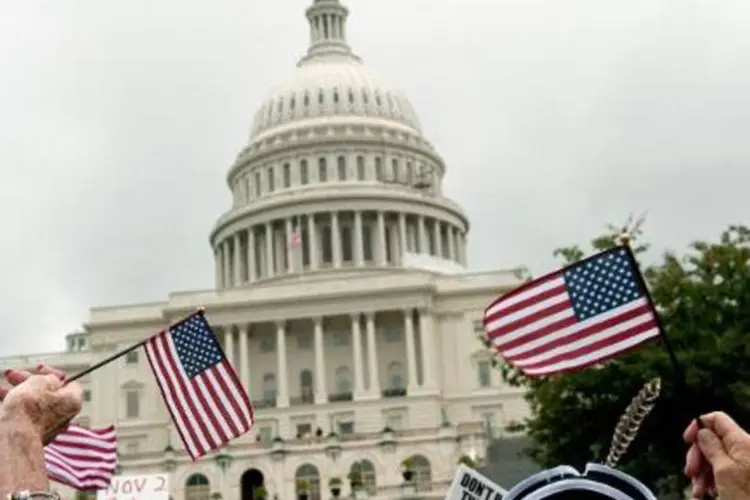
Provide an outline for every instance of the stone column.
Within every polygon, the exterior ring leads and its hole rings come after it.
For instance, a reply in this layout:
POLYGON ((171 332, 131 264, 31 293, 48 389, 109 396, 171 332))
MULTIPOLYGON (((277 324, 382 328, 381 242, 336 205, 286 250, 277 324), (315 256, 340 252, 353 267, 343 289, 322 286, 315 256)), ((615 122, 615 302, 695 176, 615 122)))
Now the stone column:
POLYGON ((254 227, 251 226, 247 231, 247 270, 248 270, 247 274, 249 283, 255 282, 257 278, 256 271, 256 244, 254 227))
POLYGON ((362 350, 361 339, 361 322, 360 324, 361 314, 355 314, 351 316, 351 328, 352 336, 354 375, 354 393, 355 397, 363 395, 364 391, 363 376, 362 350))
POLYGON ((457 261, 456 257, 455 240, 455 228, 452 226, 448 226, 447 231, 448 258, 452 261, 457 261))
POLYGON ((413 317, 413 309, 406 309, 404 312, 404 321, 405 343, 407 360, 408 378, 407 390, 410 392, 418 388, 416 351, 415 344, 413 317))
POLYGON ((468 265, 467 264, 466 255, 466 240, 465 235, 460 229, 457 234, 457 244, 459 263, 464 266, 468 265))
POLYGON ((240 354, 239 358, 240 368, 240 377, 249 397, 252 397, 252 382, 250 378, 250 365, 248 344, 249 338, 249 329, 248 325, 242 325, 239 329, 239 348, 240 354))
POLYGON ((380 392, 378 362, 375 326, 375 313, 365 313, 366 321, 367 349, 368 359, 369 381, 369 389, 370 397, 379 398, 381 394, 380 392))
POLYGON ((331 212, 330 215, 331 227, 330 225, 333 267, 336 268, 340 268, 342 264, 342 259, 341 252, 342 248, 341 241, 341 234, 339 224, 339 216, 338 212, 331 212))
POLYGON ((222 276, 223 272, 222 261, 222 250, 221 246, 217 246, 214 251, 215 263, 215 288, 222 288, 222 276))
POLYGON ((283 408, 289 406, 289 398, 287 372, 286 335, 284 322, 281 321, 276 324, 277 346, 277 380, 278 384, 277 389, 277 407, 283 408))
POLYGON ((307 214, 308 235, 308 239, 307 243, 310 261, 310 269, 314 270, 318 269, 318 265, 319 263, 318 258, 317 235, 315 220, 315 214, 307 214))
POLYGON ((266 248, 265 257, 266 277, 274 277, 274 243, 273 226, 271 222, 267 222, 265 226, 265 242, 266 248))
POLYGON ((222 328, 224 332, 224 347, 225 355, 233 367, 236 366, 235 361, 236 357, 234 351, 234 334, 232 326, 224 326, 222 328))
POLYGON ((294 272, 295 266, 295 248, 292 244, 292 236, 294 231, 291 218, 287 218, 285 221, 285 228, 286 242, 287 256, 286 254, 287 262, 287 273, 291 273, 294 272))
POLYGON ((433 219, 433 244, 435 251, 435 256, 442 259, 443 258, 442 251, 441 225, 439 219, 433 219))
POLYGON ((381 211, 377 211, 377 261, 379 265, 384 266, 387 264, 386 239, 385 226, 384 213, 381 211))
POLYGON ((363 236, 362 211, 354 211, 354 252, 355 262, 357 266, 364 266, 364 253, 363 236))
POLYGON ((226 240, 221 244, 222 249, 223 277, 222 284, 224 288, 228 288, 232 286, 231 257, 230 244, 228 240, 226 240))
POLYGON ((315 404, 324 404, 328 402, 326 387, 326 373, 324 353, 323 330, 323 318, 318 317, 313 318, 314 326, 314 345, 315 367, 315 404))
POLYGON ((429 255, 429 245, 427 240, 424 217, 420 215, 418 218, 418 253, 425 254, 429 255))
POLYGON ((399 241, 400 255, 398 261, 403 263, 403 259, 404 255, 408 250, 407 239, 407 235, 406 216, 403 212, 399 212, 398 217, 399 241))
POLYGON ((233 283, 235 287, 239 287, 242 283, 242 262, 243 256, 241 250, 241 244, 240 233, 236 233, 233 238, 234 255, 233 272, 234 270, 233 283))
POLYGON ((436 372, 435 368, 438 361, 436 350, 434 319, 433 315, 427 310, 419 309, 419 326, 422 351, 423 379, 423 387, 429 390, 433 390, 437 388, 436 379, 436 372))

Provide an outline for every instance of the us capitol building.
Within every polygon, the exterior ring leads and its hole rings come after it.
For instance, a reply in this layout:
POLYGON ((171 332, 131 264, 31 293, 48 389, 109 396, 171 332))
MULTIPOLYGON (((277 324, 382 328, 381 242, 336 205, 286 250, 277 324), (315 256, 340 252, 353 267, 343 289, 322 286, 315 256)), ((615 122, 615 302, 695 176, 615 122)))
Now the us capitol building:
POLYGON ((264 485, 268 499, 292 500, 301 481, 310 488, 309 500, 329 499, 331 478, 342 479, 342 496, 350 496, 348 474, 357 470, 368 498, 402 498, 404 483, 400 466, 406 458, 413 471, 413 485, 421 498, 443 498, 461 456, 482 458, 489 438, 498 437, 509 422, 522 419, 527 410, 518 391, 505 386, 476 338, 482 311, 492 298, 520 283, 515 271, 467 272, 466 251, 469 222, 461 207, 443 195, 444 161, 423 135, 417 115, 406 97, 370 72, 352 51, 346 40, 347 8, 335 0, 317 0, 305 11, 310 27, 310 46, 290 78, 270 92, 255 114, 248 144, 240 151, 226 178, 234 202, 209 232, 215 261, 215 290, 174 292, 161 302, 93 308, 82 332, 68 335, 68 352, 3 359, 5 366, 34 366, 42 361, 75 372, 160 330, 202 306, 249 393, 258 419, 250 433, 195 464, 189 460, 167 413, 143 352, 135 351, 86 378, 82 425, 116 424, 120 439, 120 475, 169 472, 171 493, 174 500, 259 499, 257 486, 264 485))

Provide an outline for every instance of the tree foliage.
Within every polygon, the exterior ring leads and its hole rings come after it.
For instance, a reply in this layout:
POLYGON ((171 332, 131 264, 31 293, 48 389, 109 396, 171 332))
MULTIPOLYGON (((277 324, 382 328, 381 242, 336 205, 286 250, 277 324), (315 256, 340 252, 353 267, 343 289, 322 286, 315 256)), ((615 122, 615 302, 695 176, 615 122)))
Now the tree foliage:
MULTIPOLYGON (((662 395, 619 466, 661 492, 682 491, 686 483, 681 473, 686 449, 681 440, 682 431, 689 421, 703 411, 722 410, 731 414, 744 426, 750 425, 750 228, 731 225, 715 242, 694 242, 684 256, 667 252, 657 264, 641 268, 665 327, 668 339, 685 373, 687 393, 681 390, 662 342, 653 342, 605 364, 599 369, 588 369, 575 373, 532 380, 507 365, 502 366, 503 376, 510 384, 527 388, 526 398, 532 414, 522 425, 533 443, 527 452, 534 461, 545 467, 568 464, 580 467, 591 461, 602 461, 607 453, 614 428, 619 416, 645 382, 656 376, 662 377, 662 395)), ((589 250, 574 246, 556 250, 555 254, 564 264, 574 262, 592 253, 612 247, 619 233, 614 227, 610 233, 594 240, 589 250)), ((647 248, 636 234, 630 244, 639 257, 647 248)))

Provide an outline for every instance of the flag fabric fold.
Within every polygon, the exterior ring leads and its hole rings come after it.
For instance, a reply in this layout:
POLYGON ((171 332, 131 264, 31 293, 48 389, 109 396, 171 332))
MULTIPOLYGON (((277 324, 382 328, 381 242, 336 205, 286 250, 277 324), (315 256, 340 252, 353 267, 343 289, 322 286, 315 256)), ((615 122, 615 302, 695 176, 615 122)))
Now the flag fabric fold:
POLYGON ((64 432, 60 434, 49 444, 44 449, 44 456, 46 469, 49 479, 81 491, 88 491, 105 489, 109 486, 117 466, 117 449, 118 443, 114 425, 105 428, 89 429, 73 424, 64 432))
POLYGON ((541 376, 574 371, 606 360, 660 335, 658 319, 630 250, 624 247, 616 247, 529 282, 493 301, 485 310, 484 323, 486 336, 507 362, 520 369, 528 376, 541 376))
POLYGON ((148 360, 166 405, 187 452, 193 460, 225 445, 232 440, 249 431, 254 422, 253 410, 246 392, 203 314, 199 312, 149 339, 145 345, 148 360))

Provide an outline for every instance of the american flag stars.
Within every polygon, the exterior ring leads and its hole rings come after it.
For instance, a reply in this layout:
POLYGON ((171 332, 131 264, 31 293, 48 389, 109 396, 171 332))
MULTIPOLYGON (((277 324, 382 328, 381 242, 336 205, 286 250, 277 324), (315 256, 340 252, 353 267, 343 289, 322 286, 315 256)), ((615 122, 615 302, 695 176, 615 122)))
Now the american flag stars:
POLYGON ((179 360, 188 378, 193 378, 211 367, 220 363, 223 359, 222 351, 214 334, 204 326, 204 320, 197 315, 182 323, 172 329, 172 337, 179 360))
POLYGON ((574 265, 565 272, 565 280, 570 296, 573 308, 579 320, 583 320, 614 309, 643 296, 643 292, 638 284, 630 261, 625 250, 619 250, 587 261, 579 265, 574 265))

